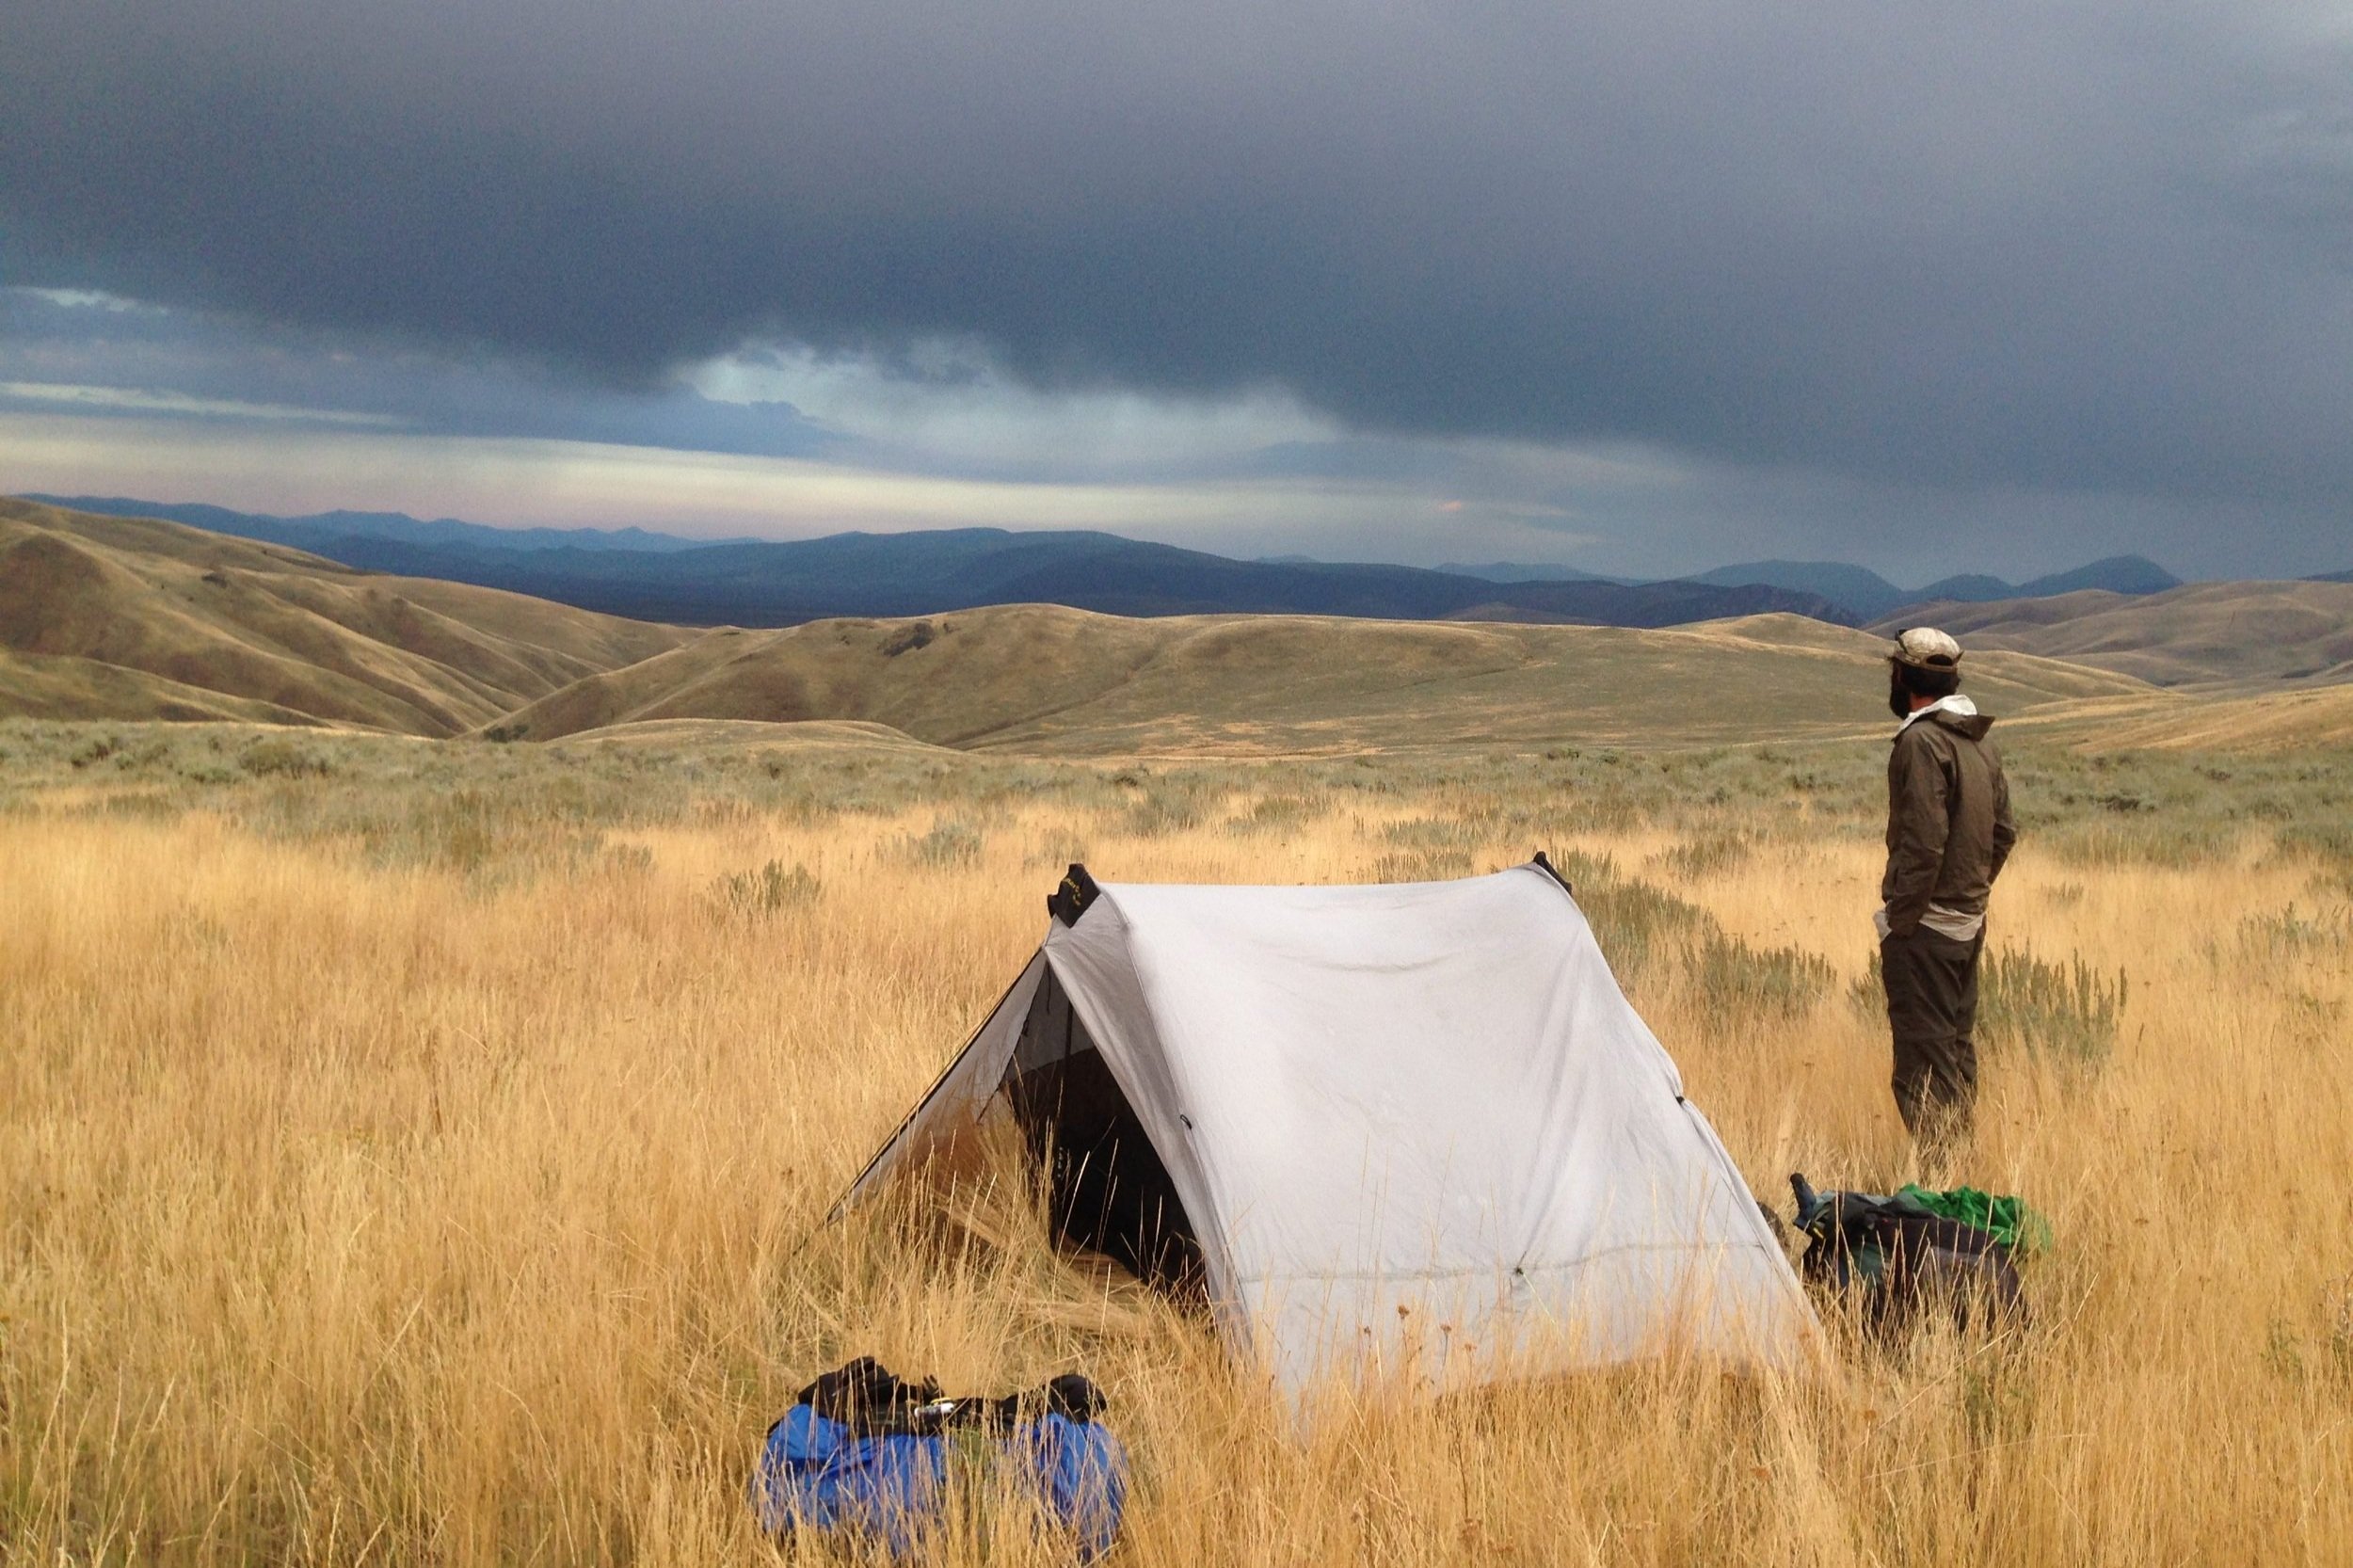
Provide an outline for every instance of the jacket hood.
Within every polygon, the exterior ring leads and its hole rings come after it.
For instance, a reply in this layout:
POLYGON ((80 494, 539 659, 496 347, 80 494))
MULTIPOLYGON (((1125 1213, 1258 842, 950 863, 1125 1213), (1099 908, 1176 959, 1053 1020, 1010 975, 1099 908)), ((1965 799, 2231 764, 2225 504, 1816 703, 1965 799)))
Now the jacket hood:
POLYGON ((1898 737, 1916 723, 1924 721, 1933 722, 1974 741, 1982 739, 1993 723, 1993 716, 1979 713, 1973 700, 1964 694, 1956 693, 1913 712, 1896 731, 1898 737))
POLYGON ((1986 739, 1986 730, 1993 727, 1993 713, 1938 713, 1936 722, 1947 728, 1974 739, 1986 739))
POLYGON ((1983 739, 1995 722, 1992 715, 1974 712, 1965 714, 1946 710, 1941 710, 1924 715, 1929 720, 1975 741, 1983 739))

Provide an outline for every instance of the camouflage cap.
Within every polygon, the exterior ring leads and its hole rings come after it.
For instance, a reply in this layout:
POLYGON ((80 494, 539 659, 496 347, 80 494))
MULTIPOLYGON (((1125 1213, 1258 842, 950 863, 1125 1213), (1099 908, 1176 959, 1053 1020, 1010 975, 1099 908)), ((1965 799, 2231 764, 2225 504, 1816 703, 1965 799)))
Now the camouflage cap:
POLYGON ((1961 648, 1956 640, 1947 633, 1932 628, 1921 627, 1904 630, 1897 634, 1890 658, 1895 662, 1924 669, 1940 670, 1956 670, 1961 657, 1961 648))

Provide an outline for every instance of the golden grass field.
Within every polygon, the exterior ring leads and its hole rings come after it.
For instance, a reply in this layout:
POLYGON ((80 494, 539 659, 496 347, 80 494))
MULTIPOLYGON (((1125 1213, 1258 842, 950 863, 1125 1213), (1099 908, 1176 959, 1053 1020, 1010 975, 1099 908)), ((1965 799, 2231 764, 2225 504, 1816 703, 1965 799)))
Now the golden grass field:
MULTIPOLYGON (((2023 742, 2011 759, 2028 834, 1996 896, 1992 946, 2130 983, 2105 1050, 2062 1048, 2063 1003, 2020 1009, 1989 1051, 1979 1133, 1939 1175, 2028 1195, 2058 1238, 2027 1272, 2035 1326, 1990 1342, 1935 1331, 1884 1351, 1841 1338, 1817 1373, 1766 1381, 1673 1361, 1434 1404, 1396 1389, 1330 1399, 1305 1434, 1194 1318, 1050 1246, 1017 1180, 941 1205, 911 1190, 825 1229, 820 1217, 1035 946, 1053 877, 1079 856, 1107 880, 1313 881, 1454 875, 1575 850, 1604 944, 1761 1197, 1787 1213, 1786 1173, 1869 1188, 1917 1173, 1888 1097, 1882 1027, 1855 1000, 1875 901, 1878 741, 1659 753, 1577 750, 1181 765, 969 758, 857 730, 675 727, 623 743, 504 746, 235 728, 14 724, 0 740, 0 1558, 8 1562, 763 1562, 744 1500, 757 1443, 803 1381, 855 1353, 991 1393, 1078 1368, 1104 1384, 1138 1469, 1124 1563, 2345 1563, 2353 1544, 2353 1088, 2347 1088, 2353 754, 2102 756, 2023 742)), ((1055 1560, 1007 1513, 983 1510, 940 1552, 952 1562, 1055 1560)))

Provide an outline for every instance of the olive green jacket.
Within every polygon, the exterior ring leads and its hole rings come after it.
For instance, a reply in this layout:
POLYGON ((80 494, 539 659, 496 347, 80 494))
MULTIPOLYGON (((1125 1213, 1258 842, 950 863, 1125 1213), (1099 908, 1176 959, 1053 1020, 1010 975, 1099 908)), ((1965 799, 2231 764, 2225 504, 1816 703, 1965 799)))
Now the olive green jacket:
POLYGON ((1881 889, 1890 934, 1908 936, 1932 904, 1961 914, 1979 915, 2017 837, 1999 752, 1986 738, 1992 716, 1936 709, 1917 713, 1895 738, 1890 759, 1886 867, 1881 889))

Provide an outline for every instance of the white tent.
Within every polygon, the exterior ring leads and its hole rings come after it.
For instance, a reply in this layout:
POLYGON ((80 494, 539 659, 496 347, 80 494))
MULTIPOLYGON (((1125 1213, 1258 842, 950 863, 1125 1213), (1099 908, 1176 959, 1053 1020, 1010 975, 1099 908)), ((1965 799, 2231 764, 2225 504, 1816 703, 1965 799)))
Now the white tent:
POLYGON ((1568 888, 1539 858, 1536 864, 1457 882, 1331 887, 1096 885, 1074 866, 1041 949, 954 1063, 849 1192, 845 1206, 990 1111, 1008 1107, 1052 1167, 1056 1222, 1067 1237, 1118 1255, 1150 1276, 1191 1275, 1205 1287, 1233 1352, 1266 1365, 1288 1392, 1364 1357, 1449 1383, 1630 1359, 1670 1343, 1753 1363, 1792 1359, 1817 1323, 1753 1195, 1705 1117, 1684 1099, 1675 1066, 1623 995, 1568 888))

